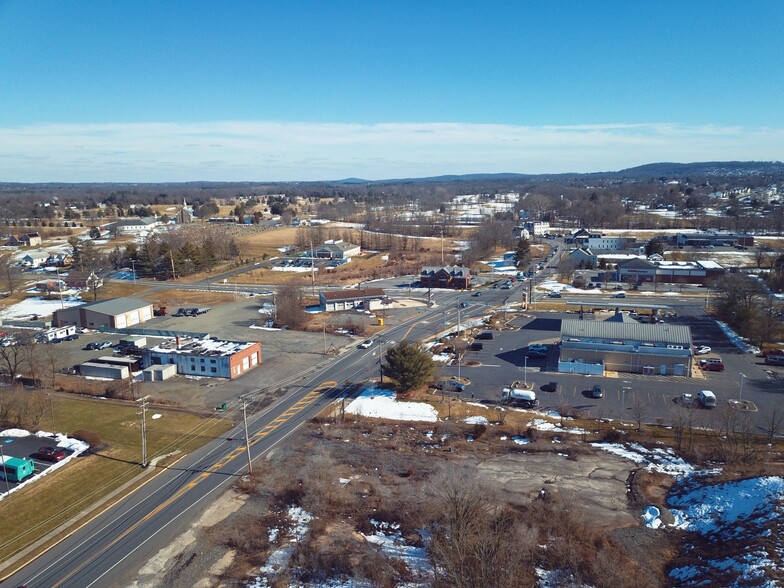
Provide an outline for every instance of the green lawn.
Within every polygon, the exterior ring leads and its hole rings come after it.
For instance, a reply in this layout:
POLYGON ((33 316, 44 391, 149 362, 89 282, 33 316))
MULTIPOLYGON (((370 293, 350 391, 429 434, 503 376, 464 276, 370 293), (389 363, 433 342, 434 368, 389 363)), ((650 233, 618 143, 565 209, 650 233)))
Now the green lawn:
MULTIPOLYGON (((100 435, 103 446, 96 454, 88 454, 74 459, 63 468, 12 494, 0 502, 0 561, 5 561, 66 521, 87 510, 97 501, 141 473, 141 423, 138 407, 101 400, 61 396, 53 398, 54 416, 57 431, 69 434, 77 430, 90 430, 100 435)), ((216 417, 203 417, 178 411, 150 408, 147 413, 147 460, 179 449, 180 454, 167 460, 172 461, 219 436, 231 427, 231 423, 216 417), (157 419, 150 418, 155 414, 163 415, 157 419)), ((42 424, 42 429, 51 430, 51 415, 47 413, 42 424)))

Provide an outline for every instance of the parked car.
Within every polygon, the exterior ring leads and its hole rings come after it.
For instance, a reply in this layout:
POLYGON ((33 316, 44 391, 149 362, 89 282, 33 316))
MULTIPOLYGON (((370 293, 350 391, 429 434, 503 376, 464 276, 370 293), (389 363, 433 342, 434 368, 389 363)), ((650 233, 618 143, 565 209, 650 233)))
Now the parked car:
POLYGON ((97 350, 101 350, 106 349, 113 346, 113 342, 110 340, 106 340, 99 342, 95 343, 93 349, 97 350))
POLYGON ((700 360, 700 367, 705 371, 711 371, 722 372, 726 369, 721 359, 712 358, 705 360, 700 360))
POLYGON ((358 348, 362 349, 366 349, 370 348, 373 344, 372 340, 369 339, 364 341, 358 345, 358 348))
POLYGON ((547 353, 548 349, 549 348, 545 345, 541 344, 532 344, 528 346, 528 348, 529 354, 530 352, 539 353, 547 353))
POLYGON ((454 392, 463 392, 465 389, 465 385, 462 383, 455 380, 442 380, 437 382, 435 387, 440 390, 454 392))
POLYGON ((80 339, 78 334, 72 334, 65 337, 65 341, 72 341, 80 339))
POLYGON ((477 297, 481 296, 481 292, 478 291, 473 293, 472 294, 473 297, 477 297))
POLYGON ((702 346, 695 346, 694 349, 694 354, 697 355, 704 355, 709 353, 712 351, 711 347, 704 345, 700 345, 702 346))
POLYGON ((592 398, 597 399, 603 398, 603 391, 600 385, 597 384, 592 387, 591 392, 590 394, 592 398))
POLYGON ((558 383, 553 381, 551 381, 541 387, 542 390, 546 392, 557 392, 558 388, 558 383))
POLYGON ((548 294, 548 297, 553 298, 562 298, 562 293, 553 291, 548 294))
POLYGON ((62 448, 50 446, 39 447, 35 455, 40 459, 45 461, 56 462, 60 461, 66 457, 66 451, 62 448))
POLYGON ((473 342, 469 348, 473 351, 479 351, 483 349, 483 344, 479 342, 473 342))
POLYGON ((483 332, 476 335, 475 339, 484 340, 491 340, 495 337, 494 336, 492 332, 486 331, 488 332, 483 332))

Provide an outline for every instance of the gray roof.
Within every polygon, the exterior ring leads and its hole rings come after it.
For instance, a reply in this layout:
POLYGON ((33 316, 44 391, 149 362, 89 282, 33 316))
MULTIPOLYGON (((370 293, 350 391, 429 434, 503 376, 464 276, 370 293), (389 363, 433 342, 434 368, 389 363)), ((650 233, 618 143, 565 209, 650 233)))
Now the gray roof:
POLYGON ((335 243, 325 243, 317 248, 317 250, 321 250, 325 249, 334 252, 344 252, 355 248, 359 246, 346 242, 340 241, 335 243))
POLYGON ((140 309, 152 305, 151 303, 137 299, 127 298, 116 298, 107 300, 94 302, 83 305, 81 308, 88 308, 92 311, 98 312, 113 316, 140 309))
POLYGON ((421 270, 421 275, 433 275, 442 270, 446 271, 451 277, 457 277, 465 275, 467 276, 471 273, 468 268, 460 266, 426 266, 421 270))
POLYGON ((628 315, 624 313, 618 312, 607 318, 603 320, 607 321, 619 323, 638 324, 638 321, 628 315))
POLYGON ((684 325, 659 324, 627 323, 608 321, 589 321, 574 319, 566 319, 561 321, 561 338, 566 337, 628 341, 653 342, 691 346, 692 341, 689 327, 684 325))
POLYGON ((385 294, 384 290, 380 288, 368 288, 366 289, 332 290, 328 291, 321 291, 320 293, 323 298, 328 301, 344 300, 385 298, 385 294))

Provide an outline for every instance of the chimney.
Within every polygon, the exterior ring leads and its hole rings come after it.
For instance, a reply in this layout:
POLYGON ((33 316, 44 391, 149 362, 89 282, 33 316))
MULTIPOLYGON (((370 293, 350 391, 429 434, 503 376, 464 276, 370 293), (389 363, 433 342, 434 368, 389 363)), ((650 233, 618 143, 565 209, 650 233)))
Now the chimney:
POLYGON ((179 350, 181 347, 181 338, 180 336, 176 336, 176 348, 179 350))

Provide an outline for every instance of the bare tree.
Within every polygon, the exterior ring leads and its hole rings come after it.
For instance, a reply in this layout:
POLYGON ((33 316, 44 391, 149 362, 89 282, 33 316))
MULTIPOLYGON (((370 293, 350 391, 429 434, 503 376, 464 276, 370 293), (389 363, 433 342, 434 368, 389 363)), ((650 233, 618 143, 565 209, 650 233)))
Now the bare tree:
POLYGON ((461 588, 471 588, 478 586, 501 588, 510 588, 521 585, 521 579, 527 576, 536 534, 533 529, 522 525, 513 511, 503 506, 494 497, 494 492, 474 477, 454 468, 433 477, 429 499, 425 507, 431 518, 430 529, 432 538, 429 553, 436 574, 435 585, 444 584, 461 588))
POLYGON ((302 327, 308 322, 308 316, 304 309, 304 296, 302 288, 297 282, 290 282, 279 287, 277 292, 276 301, 276 319, 279 324, 285 325, 293 329, 297 329, 302 327))
POLYGON ((770 413, 763 430, 768 438, 768 445, 772 444, 775 437, 779 435, 784 427, 784 412, 778 407, 774 407, 770 413))
POLYGON ((2 277, 5 287, 10 295, 18 288, 21 277, 21 272, 13 261, 12 256, 10 252, 3 252, 0 256, 0 271, 2 271, 2 277))

